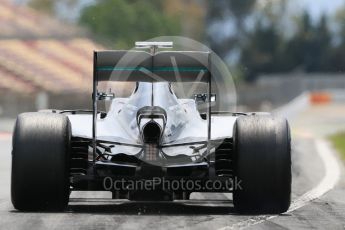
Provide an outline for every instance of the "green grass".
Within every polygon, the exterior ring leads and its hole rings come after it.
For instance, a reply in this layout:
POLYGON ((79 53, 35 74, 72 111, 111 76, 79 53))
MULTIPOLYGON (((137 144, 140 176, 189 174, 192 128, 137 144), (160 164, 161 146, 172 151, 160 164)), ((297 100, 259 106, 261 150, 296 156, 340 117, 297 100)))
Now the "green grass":
POLYGON ((345 132, 343 132, 330 136, 330 139, 333 144, 338 151, 341 155, 342 159, 345 160, 345 132))

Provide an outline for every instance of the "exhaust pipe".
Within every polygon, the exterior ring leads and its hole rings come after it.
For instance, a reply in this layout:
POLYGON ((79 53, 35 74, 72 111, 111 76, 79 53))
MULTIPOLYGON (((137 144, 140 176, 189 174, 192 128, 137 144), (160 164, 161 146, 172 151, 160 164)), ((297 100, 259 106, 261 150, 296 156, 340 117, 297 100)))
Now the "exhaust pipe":
POLYGON ((138 110, 137 115, 137 122, 139 129, 139 130, 143 143, 154 143, 159 144, 163 135, 164 130, 166 125, 166 112, 163 108, 156 106, 146 106, 138 110))
MULTIPOLYGON (((163 108, 156 106, 146 106, 138 110, 137 115, 137 123, 139 128, 139 132, 143 143, 144 143, 144 159, 149 162, 156 162, 159 158, 159 147, 163 134, 166 124, 166 112, 163 108)), ((145 172, 144 166, 142 166, 145 172)), ((150 168, 148 171, 152 171, 150 168)))
POLYGON ((162 129, 160 125, 157 122, 153 121, 148 121, 144 126, 142 130, 142 139, 144 143, 154 143, 159 144, 162 133, 162 129))

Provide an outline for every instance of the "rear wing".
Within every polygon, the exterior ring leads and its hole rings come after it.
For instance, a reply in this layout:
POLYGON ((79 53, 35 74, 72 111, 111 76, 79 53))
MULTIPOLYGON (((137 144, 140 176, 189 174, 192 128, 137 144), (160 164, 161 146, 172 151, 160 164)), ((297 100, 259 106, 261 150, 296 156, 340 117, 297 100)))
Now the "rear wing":
POLYGON ((152 82, 166 81, 171 82, 210 82, 210 52, 186 51, 164 51, 151 54, 144 51, 94 51, 94 81, 129 81, 152 82))
MULTIPOLYGON (((97 143, 96 124, 98 110, 97 107, 97 100, 98 96, 97 85, 99 81, 121 81, 158 82, 162 81, 173 82, 201 82, 208 83, 208 95, 211 94, 211 69, 210 52, 192 51, 166 51, 156 52, 156 48, 166 48, 165 45, 170 46, 170 43, 150 42, 144 42, 135 45, 140 48, 151 48, 151 53, 143 51, 94 51, 93 84, 93 119, 92 134, 93 156, 93 161, 95 164, 97 143)), ((211 125, 211 97, 209 95, 208 100, 207 133, 207 152, 210 153, 211 125)))

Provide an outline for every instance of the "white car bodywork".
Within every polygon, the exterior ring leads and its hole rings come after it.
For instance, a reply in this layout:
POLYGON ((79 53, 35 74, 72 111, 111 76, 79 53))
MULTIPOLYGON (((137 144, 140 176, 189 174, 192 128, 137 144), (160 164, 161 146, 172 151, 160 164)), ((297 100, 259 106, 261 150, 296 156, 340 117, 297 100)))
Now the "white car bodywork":
MULTIPOLYGON (((136 115, 139 109, 145 106, 158 106, 164 109, 167 114, 166 126, 163 132, 161 146, 172 144, 200 141, 207 141, 207 120, 202 119, 197 109, 195 100, 191 99, 178 99, 172 90, 170 84, 166 82, 150 83, 146 83, 140 82, 130 97, 126 98, 116 98, 112 100, 110 109, 105 118, 101 119, 99 114, 97 118, 97 140, 126 143, 131 144, 142 144, 142 143, 136 119, 136 115)), ((232 138, 233 126, 236 120, 236 116, 224 115, 226 116, 214 115, 211 120, 211 140, 218 139, 232 138)), ((92 115, 86 114, 76 114, 68 116, 72 126, 72 136, 92 139, 92 115)), ((165 147, 164 152, 169 155, 186 154, 186 155, 193 154, 193 149, 189 146, 165 147)), ((125 153, 130 155, 134 155, 141 151, 139 147, 117 145, 113 149, 113 153, 125 153)))

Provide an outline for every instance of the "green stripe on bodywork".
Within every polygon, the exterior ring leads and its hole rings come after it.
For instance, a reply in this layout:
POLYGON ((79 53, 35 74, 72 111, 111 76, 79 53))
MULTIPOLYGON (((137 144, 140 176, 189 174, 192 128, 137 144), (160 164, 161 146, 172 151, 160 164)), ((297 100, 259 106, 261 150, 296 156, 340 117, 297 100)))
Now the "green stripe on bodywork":
POLYGON ((142 71, 146 70, 150 70, 149 69, 142 67, 98 67, 97 70, 100 71, 133 71, 144 70, 142 71))
POLYGON ((114 67, 107 66, 103 67, 99 67, 98 66, 97 71, 142 71, 161 72, 176 72, 174 71, 183 72, 193 72, 208 71, 208 69, 207 68, 193 67, 156 67, 152 68, 138 67, 114 67))
POLYGON ((168 71, 172 72, 176 71, 187 72, 193 72, 208 71, 207 68, 193 67, 157 67, 153 68, 154 73, 156 71, 163 71, 161 72, 165 71, 170 72, 168 71))

